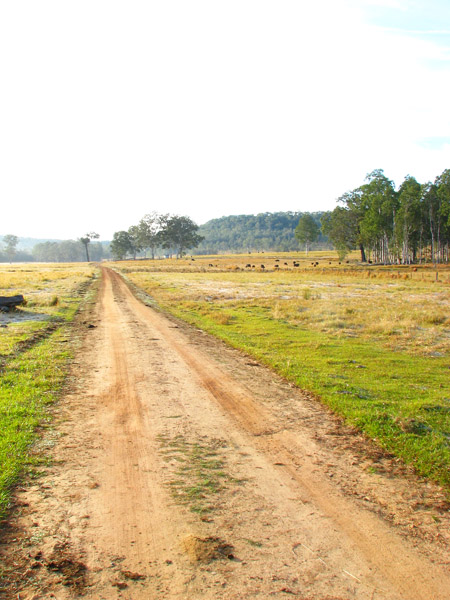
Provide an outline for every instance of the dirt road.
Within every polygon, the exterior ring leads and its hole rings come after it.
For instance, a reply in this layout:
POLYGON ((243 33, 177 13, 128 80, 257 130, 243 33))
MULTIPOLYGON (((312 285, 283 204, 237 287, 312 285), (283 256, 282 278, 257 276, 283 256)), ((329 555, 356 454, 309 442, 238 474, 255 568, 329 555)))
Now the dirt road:
POLYGON ((345 428, 314 399, 282 381, 266 369, 201 332, 167 318, 135 298, 118 274, 104 268, 99 299, 91 314, 85 316, 86 339, 74 362, 72 391, 61 402, 56 413, 58 426, 44 438, 54 459, 45 476, 17 491, 17 508, 0 550, 12 566, 10 590, 3 593, 6 598, 185 599, 245 599, 264 598, 398 600, 444 600, 450 596, 450 578, 448 574, 448 512, 438 489, 407 476, 395 462, 367 446, 360 437, 345 428))

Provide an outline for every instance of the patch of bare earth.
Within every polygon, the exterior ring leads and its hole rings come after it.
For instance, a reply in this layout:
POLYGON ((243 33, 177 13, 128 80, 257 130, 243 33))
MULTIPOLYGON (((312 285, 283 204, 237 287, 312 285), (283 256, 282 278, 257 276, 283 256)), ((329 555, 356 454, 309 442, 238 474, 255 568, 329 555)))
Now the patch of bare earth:
POLYGON ((2 528, 1 559, 5 567, 0 596, 5 599, 72 598, 115 599, 213 599, 294 598, 301 600, 445 600, 450 594, 448 567, 449 525, 448 506, 439 488, 421 481, 345 427, 312 397, 288 385, 268 370, 199 331, 159 314, 135 298, 118 275, 104 268, 100 296, 94 313, 86 317, 86 340, 73 365, 73 389, 56 407, 57 427, 46 439, 54 442, 53 460, 44 477, 27 483, 16 492, 16 508, 2 528))

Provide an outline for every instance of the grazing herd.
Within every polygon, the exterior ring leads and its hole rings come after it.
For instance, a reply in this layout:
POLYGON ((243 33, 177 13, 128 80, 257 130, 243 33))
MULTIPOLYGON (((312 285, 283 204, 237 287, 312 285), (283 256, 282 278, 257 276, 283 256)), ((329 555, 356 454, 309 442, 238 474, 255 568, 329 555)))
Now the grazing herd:
MULTIPOLYGON (((269 265, 263 264, 258 265, 249 263, 245 263, 245 269, 257 269, 261 271, 265 271, 271 268, 269 265)), ((300 268, 300 260, 292 260, 292 263, 283 262, 283 268, 289 268, 291 263, 293 268, 300 268)), ((312 266, 311 267, 315 268, 319 266, 318 260, 313 262, 307 263, 305 262, 301 264, 304 267, 312 266)), ((280 269, 280 259, 276 257, 275 263, 272 267, 275 271, 280 269)), ((211 263, 209 263, 208 266, 210 268, 219 268, 220 265, 211 263)), ((331 260, 327 264, 332 265, 331 260)), ((191 258, 192 261, 196 259, 191 258)))

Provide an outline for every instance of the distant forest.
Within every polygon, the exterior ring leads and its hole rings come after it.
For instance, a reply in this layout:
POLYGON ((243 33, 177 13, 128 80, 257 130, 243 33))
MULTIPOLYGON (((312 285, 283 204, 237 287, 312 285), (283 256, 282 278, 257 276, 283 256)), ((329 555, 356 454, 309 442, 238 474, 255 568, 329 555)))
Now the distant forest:
MULTIPOLYGON (((144 216, 139 223, 115 234, 111 242, 89 244, 90 260, 97 261, 112 257, 118 258, 194 254, 242 253, 263 251, 286 252, 299 250, 335 248, 341 260, 354 249, 359 249, 362 263, 369 262, 385 264, 450 263, 450 169, 444 170, 433 182, 421 183, 409 174, 397 190, 380 168, 368 174, 363 185, 338 197, 336 209, 328 212, 281 212, 231 216, 211 220, 199 227, 188 217, 153 212, 144 216)), ((28 238, 21 249, 21 239, 10 234, 4 236, 0 245, 0 262, 34 261, 51 262, 73 262, 86 260, 87 248, 83 248, 83 237, 76 241, 60 241, 42 240, 31 249, 28 238)), ((96 240, 99 235, 87 234, 96 240)))
MULTIPOLYGON (((0 237, 0 262, 82 262, 86 260, 86 256, 84 246, 80 241, 74 240, 43 240, 31 238, 22 238, 10 235, 0 237), (16 238, 16 242, 14 245, 14 240, 8 243, 8 238, 16 238)), ((99 242, 90 244, 89 252, 92 261, 100 261, 111 256, 109 250, 109 242, 99 242)))
MULTIPOLYGON (((200 226, 198 232, 204 239, 195 250, 195 254, 201 254, 240 253, 262 251, 296 251, 302 248, 295 236, 295 230, 301 217, 305 214, 310 214, 320 230, 323 212, 308 213, 294 212, 277 212, 275 213, 262 213, 255 215, 247 215, 229 216, 211 220, 200 226)), ((327 237, 320 233, 317 240, 310 245, 310 249, 319 249, 332 248, 327 237)))
MULTIPOLYGON (((197 232, 203 239, 196 247, 189 250, 189 254, 203 254, 238 253, 262 251, 295 251, 304 248, 295 237, 295 230, 302 215, 310 214, 320 230, 320 221, 325 213, 279 212, 275 213, 263 213, 256 215, 246 215, 230 216, 214 219, 198 227, 197 232)), ((28 238, 17 238, 17 244, 13 247, 9 247, 0 236, 0 262, 82 262, 86 260, 83 244, 78 240, 43 240, 28 238)), ((91 261, 99 261, 113 257, 114 242, 111 247, 110 242, 92 242, 89 247, 91 261)), ((317 240, 310 245, 310 249, 332 248, 326 236, 319 233, 317 240)), ((153 248, 155 256, 166 255, 167 251, 162 246, 153 248)), ((131 226, 128 232, 117 232, 124 234, 128 233, 130 238, 135 237, 137 226, 131 226)), ((149 249, 136 252, 137 257, 151 256, 149 249)), ((132 258, 135 253, 130 249, 125 254, 132 258)))

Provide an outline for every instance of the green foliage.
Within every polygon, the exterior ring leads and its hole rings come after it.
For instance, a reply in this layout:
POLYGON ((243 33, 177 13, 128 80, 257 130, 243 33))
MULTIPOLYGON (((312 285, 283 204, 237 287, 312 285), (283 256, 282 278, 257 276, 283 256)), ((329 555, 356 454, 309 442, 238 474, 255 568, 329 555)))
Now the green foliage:
POLYGON ((361 260, 365 263, 367 252, 373 261, 385 264, 423 262, 449 262, 450 255, 450 170, 446 170, 432 183, 420 184, 411 176, 407 176, 397 192, 393 184, 379 168, 366 176, 366 184, 338 198, 341 205, 324 218, 323 225, 338 253, 342 256, 351 249, 359 247, 361 251, 361 260))
POLYGON ((176 215, 168 217, 161 232, 161 240, 163 248, 176 249, 177 257, 182 257, 186 249, 196 247, 204 238, 197 233, 199 228, 188 216, 178 216, 176 215))
MULTIPOLYGON (((38 262, 83 262, 86 258, 86 254, 83 246, 79 241, 69 240, 63 241, 49 241, 38 243, 33 247, 33 259, 38 262)), ((100 261, 109 255, 108 248, 101 243, 90 243, 89 248, 90 258, 94 261, 100 261)))
MULTIPOLYGON (((294 251, 298 249, 298 242, 295 236, 295 231, 302 213, 296 212, 277 212, 275 213, 262 213, 255 215, 243 215, 229 216, 211 220, 200 226, 199 233, 204 237, 204 241, 197 248, 197 254, 238 253, 265 251, 294 251)), ((327 239, 319 234, 316 247, 327 247, 327 239)), ((320 219, 323 213, 311 213, 312 217, 318 226, 320 226, 320 219)))
POLYGON ((338 207, 332 212, 324 213, 321 220, 322 229, 322 233, 327 236, 337 251, 339 256, 340 260, 344 260, 351 250, 356 247, 358 238, 358 223, 354 213, 347 208, 342 207, 338 207))
POLYGON ((111 241, 110 248, 111 252, 114 257, 120 260, 124 259, 127 255, 133 251, 133 244, 130 235, 127 231, 120 231, 114 233, 112 243, 111 241))
POLYGON ((295 230, 295 236, 299 243, 305 245, 306 255, 310 247, 311 243, 317 240, 319 233, 320 229, 313 217, 307 213, 300 217, 298 224, 295 230))
POLYGON ((159 214, 154 211, 153 212, 145 215, 140 221, 138 225, 138 238, 140 246, 143 250, 150 250, 152 260, 155 256, 155 253, 158 247, 162 246, 162 232, 169 217, 169 215, 163 214, 159 214))
POLYGON ((96 239, 100 237, 98 233, 94 232, 89 232, 91 233, 87 233, 84 237, 80 237, 79 240, 83 245, 85 249, 86 255, 86 261, 90 263, 89 251, 89 247, 91 240, 96 239))
POLYGON ((163 248, 176 251, 177 257, 182 257, 186 250, 197 246, 204 238, 197 233, 199 228, 189 217, 176 215, 160 214, 154 212, 144 216, 136 226, 131 226, 127 232, 123 231, 114 233, 111 249, 115 257, 122 259, 131 253, 135 259, 138 252, 150 250, 153 259, 158 248, 163 248))
POLYGON ((10 235, 5 235, 3 238, 3 242, 5 245, 5 252, 9 260, 12 261, 16 253, 16 249, 19 239, 17 236, 9 234, 10 235))

